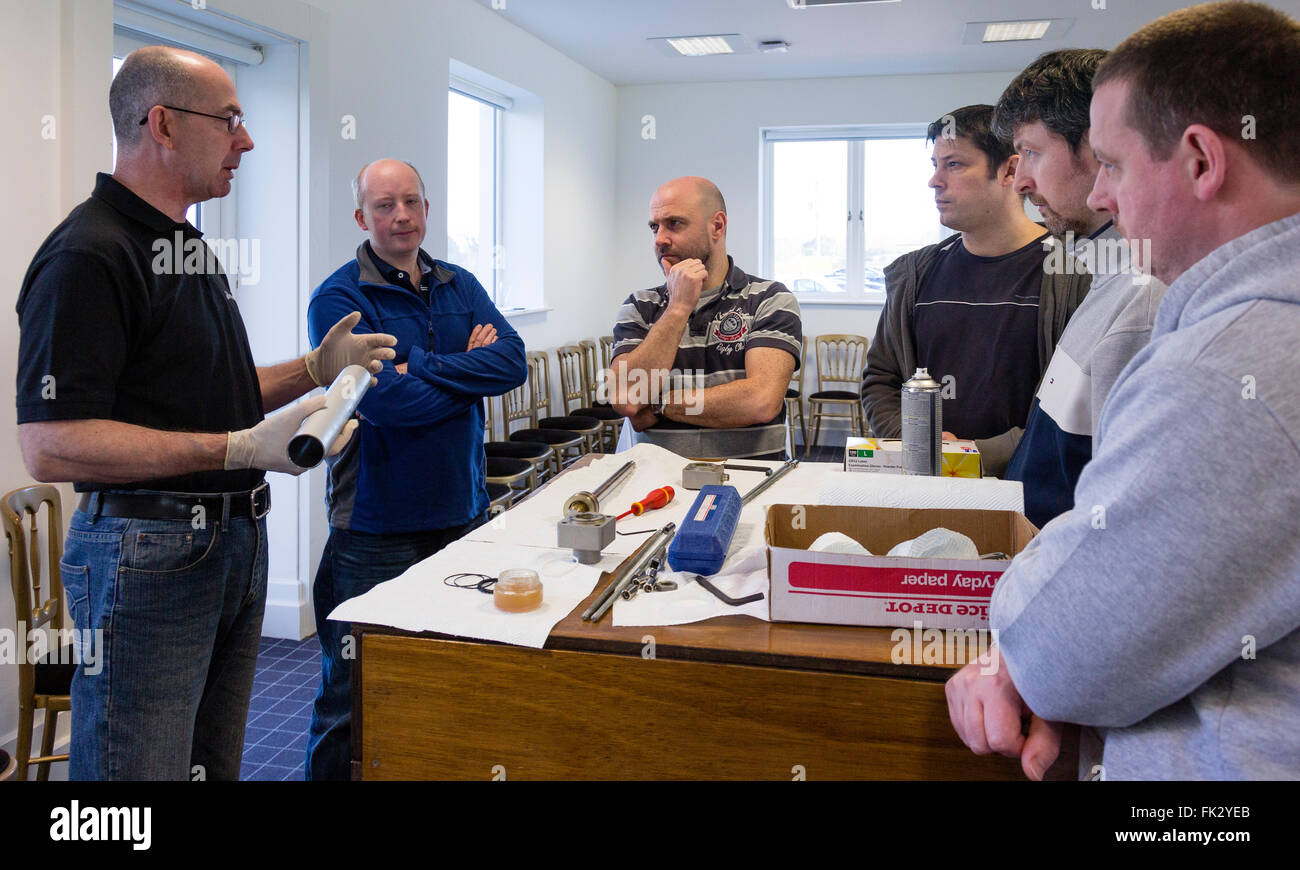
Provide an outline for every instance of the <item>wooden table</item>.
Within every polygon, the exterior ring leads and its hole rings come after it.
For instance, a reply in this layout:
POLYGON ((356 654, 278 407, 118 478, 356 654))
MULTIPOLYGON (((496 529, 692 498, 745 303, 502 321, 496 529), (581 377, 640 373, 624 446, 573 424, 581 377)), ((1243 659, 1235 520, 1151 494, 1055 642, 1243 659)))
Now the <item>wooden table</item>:
MULTIPOLYGON (((890 629, 769 623, 735 615, 674 627, 613 627, 609 616, 596 626, 579 619, 592 595, 554 628, 543 650, 429 634, 415 635, 379 627, 356 625, 360 654, 354 671, 353 775, 361 779, 951 779, 1024 779, 1017 760, 975 756, 960 743, 949 722, 943 686, 952 668, 892 664, 890 629)), ((1075 778, 1075 750, 1071 744, 1051 772, 1053 778, 1075 778)))
MULTIPOLYGON (((579 617, 603 586, 599 586, 555 627, 542 650, 430 633, 414 634, 380 626, 354 626, 359 655, 353 670, 352 766, 354 779, 882 779, 1024 779, 1018 760, 972 754, 958 739, 950 724, 943 685, 955 667, 892 663, 892 629, 764 622, 744 616, 725 616, 683 626, 614 628, 611 614, 595 625, 579 617)), ((1065 745, 1048 778, 1077 778, 1077 729, 1067 729, 1065 745)))

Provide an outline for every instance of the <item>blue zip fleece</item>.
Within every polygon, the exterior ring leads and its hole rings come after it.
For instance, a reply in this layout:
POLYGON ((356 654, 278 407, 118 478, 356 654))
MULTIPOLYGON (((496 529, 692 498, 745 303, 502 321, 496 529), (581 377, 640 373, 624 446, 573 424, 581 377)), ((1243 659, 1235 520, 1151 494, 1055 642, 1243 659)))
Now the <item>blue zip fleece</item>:
POLYGON ((326 499, 331 527, 378 534, 435 530, 464 524, 487 511, 488 502, 484 477, 484 397, 506 393, 526 380, 524 343, 470 272, 420 253, 421 261, 431 265, 429 305, 410 290, 386 282, 363 243, 355 259, 334 272, 313 293, 308 310, 309 337, 314 348, 333 324, 354 310, 362 312, 356 333, 383 332, 397 336, 396 359, 387 362, 359 405, 360 427, 345 449, 330 460, 326 499), (474 325, 492 323, 499 337, 491 346, 465 351, 474 325), (394 365, 408 362, 408 374, 397 374, 394 365))

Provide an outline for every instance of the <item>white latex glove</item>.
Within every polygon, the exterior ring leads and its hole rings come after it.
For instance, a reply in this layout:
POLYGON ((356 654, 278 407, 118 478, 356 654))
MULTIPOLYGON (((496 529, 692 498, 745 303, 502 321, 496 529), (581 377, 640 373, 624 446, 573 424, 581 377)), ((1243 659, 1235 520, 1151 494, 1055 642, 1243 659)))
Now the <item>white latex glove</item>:
MULTIPOLYGON (((255 468, 298 475, 308 470, 291 461, 288 455, 288 445, 306 417, 325 406, 326 396, 321 394, 302 400, 266 418, 252 428, 228 433, 227 449, 224 466, 226 470, 255 468)), ((345 446, 357 427, 358 420, 349 420, 327 452, 326 456, 333 456, 345 446)))
POLYGON ((396 336, 384 333, 354 334, 350 332, 360 320, 361 316, 359 311, 354 311, 337 322, 325 335, 319 347, 307 353, 304 359, 309 374, 318 386, 328 386, 345 367, 355 364, 364 366, 374 374, 382 370, 382 360, 395 358, 396 352, 392 349, 397 343, 396 336))

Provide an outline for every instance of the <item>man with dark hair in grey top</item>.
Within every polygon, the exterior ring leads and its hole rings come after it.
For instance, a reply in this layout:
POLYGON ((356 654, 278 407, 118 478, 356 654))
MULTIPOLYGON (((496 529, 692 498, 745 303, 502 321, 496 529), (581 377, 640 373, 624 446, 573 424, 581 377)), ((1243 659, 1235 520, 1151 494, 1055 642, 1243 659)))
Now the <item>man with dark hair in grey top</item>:
POLYGON ((1013 190, 1018 156, 991 131, 992 105, 976 105, 959 108, 932 123, 927 132, 935 171, 930 181, 941 223, 959 234, 900 257, 885 269, 887 296, 867 358, 862 385, 862 405, 874 435, 893 439, 901 435, 900 388, 919 365, 944 383, 943 436, 976 440, 986 475, 1001 475, 1026 425, 1037 386, 1069 318, 1086 293, 1091 279, 1084 269, 1049 272, 1043 265, 1060 243, 1025 215, 1022 197, 1013 190))
POLYGON ((687 457, 781 457, 785 456, 784 396, 801 354, 802 336, 798 304, 784 285, 745 274, 725 252, 726 210, 722 195, 710 180, 687 176, 662 185, 651 200, 650 221, 656 258, 668 279, 665 285, 631 294, 620 310, 613 331, 615 346, 608 382, 613 408, 629 418, 632 443, 651 442, 687 457))
MULTIPOLYGON (((1141 270, 1141 247, 1134 253, 1115 227, 1110 212, 1091 209, 1086 201, 1099 169, 1088 136, 1093 74, 1107 52, 1095 49, 1067 49, 1041 55, 1007 87, 995 110, 994 132, 1015 147, 1019 157, 1014 186, 1038 207, 1050 231, 1061 236, 1078 261, 1094 274, 1091 289, 1068 323, 1039 387, 1025 432, 1012 457, 1005 477, 1023 482, 1025 514, 1039 528, 1073 506, 1073 493, 1081 470, 1092 457, 1093 436, 1107 394, 1123 368, 1148 341, 1165 285, 1141 270)), ((1064 267, 1063 261, 1050 259, 1048 268, 1064 267)))
POLYGON ((1300 538, 1295 532, 1300 506, 1300 344, 1300 165, 1300 119, 1279 96, 1300 93, 1300 22, 1260 3, 1204 3, 1157 19, 1124 41, 1101 63, 1093 80, 1090 140, 1101 167, 1088 203, 1112 214, 1125 238, 1151 240, 1153 274, 1168 285, 1149 342, 1119 375, 1103 406, 1092 459, 1077 482, 1074 508, 1048 524, 1014 561, 995 587, 988 617, 998 641, 986 660, 966 667, 947 683, 952 725, 973 751, 1019 757, 1027 776, 1040 778, 1060 752, 1060 721, 1090 726, 1102 742, 1080 741, 1080 773, 1104 779, 1300 779, 1300 538), (1253 136, 1243 136, 1242 106, 1252 107, 1253 136))

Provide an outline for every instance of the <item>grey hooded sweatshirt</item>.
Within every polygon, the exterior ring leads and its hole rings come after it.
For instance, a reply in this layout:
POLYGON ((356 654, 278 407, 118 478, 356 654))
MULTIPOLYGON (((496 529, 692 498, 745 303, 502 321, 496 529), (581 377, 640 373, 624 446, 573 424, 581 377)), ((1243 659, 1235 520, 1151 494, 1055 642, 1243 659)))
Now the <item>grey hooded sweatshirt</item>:
POLYGON ((1259 228, 1216 249, 1171 284, 1159 309, 1150 344, 1122 371, 1103 407, 1093 460, 1079 477, 1074 509, 1049 522, 995 587, 990 614, 1009 673, 1029 708, 1043 718, 1097 727, 1104 742, 1103 766, 1106 779, 1300 779, 1300 429, 1300 218, 1298 214, 1259 228))

